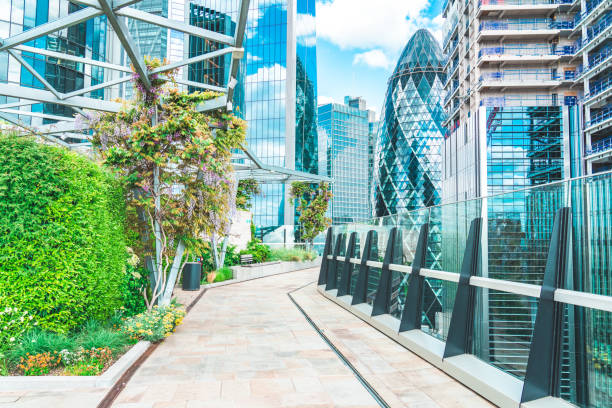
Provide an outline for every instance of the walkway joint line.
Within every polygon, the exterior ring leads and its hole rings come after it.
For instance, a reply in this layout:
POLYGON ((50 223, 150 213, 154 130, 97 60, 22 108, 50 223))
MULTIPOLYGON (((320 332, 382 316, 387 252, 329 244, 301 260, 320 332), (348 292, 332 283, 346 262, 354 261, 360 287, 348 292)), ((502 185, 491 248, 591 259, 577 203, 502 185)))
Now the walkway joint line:
POLYGON ((346 357, 331 341, 308 315, 305 311, 295 300, 291 294, 304 288, 317 282, 318 281, 314 281, 287 292, 287 296, 300 312, 311 326, 328 346, 350 370, 357 379, 376 401, 380 407, 387 408, 391 408, 368 381, 364 378, 354 366, 346 357))

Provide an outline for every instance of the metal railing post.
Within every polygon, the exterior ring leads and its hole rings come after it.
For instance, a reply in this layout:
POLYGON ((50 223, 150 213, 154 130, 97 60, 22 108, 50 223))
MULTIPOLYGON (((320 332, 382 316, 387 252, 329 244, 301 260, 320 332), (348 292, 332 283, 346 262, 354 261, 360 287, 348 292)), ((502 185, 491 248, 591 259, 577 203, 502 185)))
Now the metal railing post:
POLYGON ((374 245, 374 241, 377 240, 377 233, 373 230, 369 230, 366 236, 365 244, 363 248, 361 262, 359 268, 359 272, 351 304, 354 305, 364 303, 366 302, 367 292, 367 285, 369 274, 369 266, 367 265, 367 261, 378 256, 377 249, 377 245, 374 245))
POLYGON ((331 290, 337 288, 337 271, 338 257, 340 253, 341 249, 344 244, 346 233, 342 233, 337 235, 336 243, 333 256, 333 260, 330 262, 327 273, 327 281, 325 290, 331 290))
POLYGON ((423 284, 424 279, 420 274, 420 269, 425 266, 429 231, 429 223, 426 223, 421 226, 411 272, 410 280, 408 285, 404 309, 401 318, 399 332, 415 329, 420 329, 422 317, 422 306, 423 284))
POLYGON ((371 315, 375 316, 389 313, 390 309, 392 278, 392 273, 389 267, 390 264, 395 262, 399 257, 401 260, 401 240, 399 228, 395 227, 390 231, 380 277, 371 315))
POLYGON ((340 282, 338 288, 337 296, 343 296, 349 294, 350 290, 350 285, 353 265, 350 261, 354 256, 355 252, 355 248, 357 232, 352 232, 350 236, 346 252, 345 260, 340 278, 340 282))
POLYGON ((566 279, 572 267, 571 248, 571 208, 565 207, 558 210, 555 218, 539 300, 521 399, 521 403, 523 403, 550 396, 558 396, 558 388, 560 376, 561 354, 561 347, 563 339, 563 304, 554 301, 554 293, 557 288, 564 288, 566 279))
POLYGON ((318 286, 325 284, 327 280, 327 273, 329 269, 329 261, 328 256, 331 252, 332 242, 333 241, 332 228, 330 227, 327 231, 326 237, 322 259, 320 271, 318 279, 318 286))
POLYGON ((469 284, 471 276, 478 276, 479 261, 481 246, 481 230, 482 218, 479 217, 472 220, 466 244, 454 305, 444 352, 444 358, 452 357, 463 354, 471 353, 473 334, 475 302, 475 288, 469 284))

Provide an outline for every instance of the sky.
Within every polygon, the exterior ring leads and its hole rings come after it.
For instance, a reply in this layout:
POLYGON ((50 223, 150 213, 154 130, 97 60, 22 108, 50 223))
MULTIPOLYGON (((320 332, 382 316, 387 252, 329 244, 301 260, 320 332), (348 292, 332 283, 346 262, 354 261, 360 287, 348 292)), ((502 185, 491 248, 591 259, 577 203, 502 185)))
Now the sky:
POLYGON ((369 108, 380 114, 386 91, 387 81, 393 70, 402 51, 412 34, 419 28, 428 28, 437 39, 441 41, 443 20, 441 16, 442 0, 316 0, 318 103, 343 102, 345 95, 364 97, 369 108))

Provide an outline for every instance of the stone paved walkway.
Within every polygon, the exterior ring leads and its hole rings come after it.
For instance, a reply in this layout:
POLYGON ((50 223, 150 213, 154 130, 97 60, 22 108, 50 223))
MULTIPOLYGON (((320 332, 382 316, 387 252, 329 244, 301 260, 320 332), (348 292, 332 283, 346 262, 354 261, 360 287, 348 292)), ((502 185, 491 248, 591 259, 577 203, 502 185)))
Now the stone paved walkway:
POLYGON ((162 343, 136 373, 115 402, 115 408, 248 407, 377 407, 376 402, 348 369, 312 328, 287 296, 287 292, 314 280, 316 270, 307 270, 226 286, 209 290, 192 310, 175 334, 162 343))
MULTIPOLYGON (((351 314, 320 295, 313 283, 319 270, 312 269, 209 289, 190 312, 175 334, 161 343, 134 375, 114 403, 115 408, 266 407, 379 407, 376 402, 350 370, 319 336, 286 294, 293 290, 292 297, 384 400, 392 407, 489 407, 489 403, 351 314)), ((95 407, 108 390, 93 389, 58 392, 0 393, 0 407, 41 407, 82 408, 95 407)))
POLYGON ((439 370, 405 349, 348 312, 318 294, 314 284, 303 286, 315 280, 318 270, 312 269, 209 290, 192 310, 177 333, 161 344, 134 376, 114 403, 116 408, 207 407, 378 407, 377 403, 348 368, 319 336, 289 299, 287 293, 298 288, 292 295, 296 301, 385 400, 392 407, 490 407, 489 403, 439 370))

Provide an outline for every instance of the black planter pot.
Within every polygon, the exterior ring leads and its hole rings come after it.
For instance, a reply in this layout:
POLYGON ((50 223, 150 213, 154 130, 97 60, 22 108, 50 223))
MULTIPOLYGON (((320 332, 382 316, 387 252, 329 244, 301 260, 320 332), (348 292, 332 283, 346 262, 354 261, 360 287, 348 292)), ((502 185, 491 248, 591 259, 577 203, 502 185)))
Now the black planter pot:
POLYGON ((202 265, 198 262, 189 262, 184 265, 182 273, 182 289, 188 291, 192 291, 199 290, 200 286, 202 270, 202 265))

